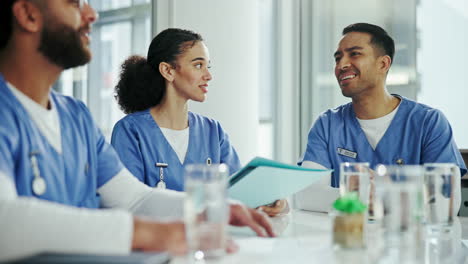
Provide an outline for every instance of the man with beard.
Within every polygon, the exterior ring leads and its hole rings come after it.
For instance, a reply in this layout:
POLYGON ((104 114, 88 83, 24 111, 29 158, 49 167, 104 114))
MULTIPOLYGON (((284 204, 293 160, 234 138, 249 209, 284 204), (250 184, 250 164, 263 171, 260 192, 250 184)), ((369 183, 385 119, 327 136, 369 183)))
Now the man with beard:
MULTIPOLYGON (((184 226, 181 222, 158 222, 132 216, 128 211, 153 218, 178 219, 182 217, 184 194, 172 191, 152 189, 141 183, 124 168, 113 149, 105 140, 84 104, 74 99, 51 91, 51 87, 63 70, 87 63, 91 57, 89 36, 91 25, 97 18, 95 11, 83 0, 0 0, 0 7, 0 215, 0 261, 43 252, 95 253, 100 254, 126 254, 131 250, 182 252, 186 250, 184 226), (120 210, 91 210, 102 207, 120 208, 120 210)), ((258 234, 264 236, 273 234, 270 224, 265 216, 240 204, 231 204, 230 209, 230 223, 234 225, 248 225, 258 234)))
POLYGON ((306 151, 298 164, 304 166, 323 169, 334 169, 330 179, 310 187, 297 195, 296 199, 300 208, 317 211, 327 211, 338 195, 340 162, 368 162, 373 169, 377 164, 393 165, 435 163, 455 163, 460 169, 456 176, 455 201, 454 209, 457 213, 461 204, 460 187, 460 176, 466 173, 466 167, 455 143, 449 122, 440 111, 398 95, 388 93, 385 84, 387 75, 393 60, 395 49, 394 42, 384 29, 374 25, 363 23, 348 25, 342 32, 343 36, 334 55, 336 63, 335 74, 343 95, 350 98, 352 102, 324 112, 319 117, 310 129, 306 151))

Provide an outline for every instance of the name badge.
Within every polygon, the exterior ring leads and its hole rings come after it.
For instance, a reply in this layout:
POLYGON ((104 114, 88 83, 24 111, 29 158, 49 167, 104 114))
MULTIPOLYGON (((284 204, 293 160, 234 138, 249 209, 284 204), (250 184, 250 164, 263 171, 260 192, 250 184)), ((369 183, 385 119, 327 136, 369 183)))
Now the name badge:
POLYGON ((337 148, 337 150, 338 154, 348 157, 356 159, 357 155, 357 153, 352 151, 341 148, 337 148))

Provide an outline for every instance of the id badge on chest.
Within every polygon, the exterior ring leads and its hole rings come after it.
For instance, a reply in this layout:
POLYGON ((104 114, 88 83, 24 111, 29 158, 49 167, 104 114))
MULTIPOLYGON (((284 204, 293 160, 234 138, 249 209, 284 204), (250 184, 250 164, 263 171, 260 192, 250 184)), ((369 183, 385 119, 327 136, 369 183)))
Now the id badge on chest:
POLYGON ((356 154, 358 153, 347 149, 341 148, 337 148, 337 153, 340 155, 350 158, 356 159, 358 154, 356 154))

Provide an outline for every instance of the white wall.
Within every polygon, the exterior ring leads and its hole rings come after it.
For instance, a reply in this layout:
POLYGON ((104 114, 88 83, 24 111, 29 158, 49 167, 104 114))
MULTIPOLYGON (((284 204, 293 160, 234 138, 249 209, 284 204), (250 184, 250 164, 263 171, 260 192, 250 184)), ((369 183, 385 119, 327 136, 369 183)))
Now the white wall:
POLYGON ((154 25, 153 30, 155 34, 168 27, 178 27, 193 30, 201 34, 204 38, 210 52, 213 79, 210 83, 208 97, 204 103, 190 103, 190 110, 213 118, 221 122, 222 126, 228 133, 239 154, 242 163, 244 164, 257 154, 258 106, 258 73, 259 69, 258 52, 258 6, 256 0, 239 0, 231 1, 209 0, 157 0, 154 6, 154 25))
POLYGON ((457 144, 459 148, 468 148, 468 122, 466 117, 468 113, 468 83, 467 79, 468 39, 468 2, 464 0, 423 0, 418 11, 418 26, 420 30, 421 44, 418 63, 418 70, 421 75, 421 91, 418 95, 418 101, 439 109, 445 114, 452 126, 457 144))

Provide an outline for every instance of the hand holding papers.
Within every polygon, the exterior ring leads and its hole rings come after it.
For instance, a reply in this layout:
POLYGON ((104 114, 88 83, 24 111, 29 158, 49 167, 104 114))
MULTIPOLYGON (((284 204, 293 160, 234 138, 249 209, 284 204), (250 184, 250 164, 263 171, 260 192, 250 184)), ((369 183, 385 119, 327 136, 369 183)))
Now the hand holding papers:
POLYGON ((258 157, 252 160, 244 167, 235 174, 230 177, 229 184, 229 197, 241 201, 250 207, 254 208, 289 196, 320 180, 324 176, 330 175, 331 170, 321 170, 305 168, 298 166, 286 164, 258 157))

